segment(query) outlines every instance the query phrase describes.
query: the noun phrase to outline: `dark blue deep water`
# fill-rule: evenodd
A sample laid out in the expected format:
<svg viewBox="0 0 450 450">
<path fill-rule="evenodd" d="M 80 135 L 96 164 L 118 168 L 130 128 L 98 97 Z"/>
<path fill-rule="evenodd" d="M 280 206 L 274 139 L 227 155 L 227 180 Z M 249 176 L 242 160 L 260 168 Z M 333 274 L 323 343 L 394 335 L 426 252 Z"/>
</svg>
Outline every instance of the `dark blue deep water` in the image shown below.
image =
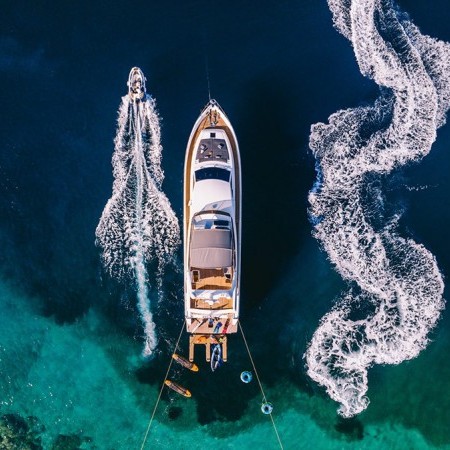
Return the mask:
<svg viewBox="0 0 450 450">
<path fill-rule="evenodd" d="M 311 234 L 307 196 L 315 181 L 314 159 L 308 147 L 310 126 L 340 109 L 372 103 L 379 94 L 377 85 L 361 76 L 350 43 L 334 29 L 326 0 L 262 0 L 258 2 L 175 1 L 171 2 L 2 2 L 0 21 L 0 435 L 15 448 L 61 448 L 139 449 L 171 354 L 166 343 L 174 344 L 182 317 L 181 248 L 178 269 L 167 269 L 164 285 L 166 301 L 153 306 L 161 347 L 152 362 L 140 359 L 142 329 L 136 309 L 133 287 L 110 280 L 102 271 L 94 232 L 112 186 L 111 160 L 118 108 L 131 66 L 140 66 L 147 77 L 147 90 L 156 100 L 162 123 L 164 190 L 181 221 L 184 153 L 191 128 L 208 98 L 207 67 L 212 96 L 218 100 L 233 124 L 240 143 L 243 175 L 243 221 L 242 322 L 268 395 L 275 406 L 274 415 L 285 449 L 392 448 L 400 449 L 449 448 L 450 319 L 446 310 L 431 336 L 432 344 L 415 359 L 397 366 L 377 367 L 369 371 L 369 408 L 358 417 L 347 421 L 336 415 L 336 404 L 306 374 L 303 355 L 321 317 L 327 312 L 344 284 Z M 246 386 L 239 382 L 239 373 L 250 367 L 240 335 L 229 339 L 229 362 L 214 375 L 203 362 L 199 374 L 174 374 L 194 392 L 190 402 L 164 392 L 146 448 L 278 448 L 270 421 L 259 412 L 261 398 L 256 383 Z M 404 211 L 400 223 L 401 232 L 426 246 L 434 254 L 445 278 L 450 275 L 450 201 L 450 127 L 442 127 L 430 154 L 420 162 L 395 172 L 386 197 Z M 426 34 L 450 42 L 450 7 L 446 1 L 400 0 L 399 5 Z"/>
</svg>

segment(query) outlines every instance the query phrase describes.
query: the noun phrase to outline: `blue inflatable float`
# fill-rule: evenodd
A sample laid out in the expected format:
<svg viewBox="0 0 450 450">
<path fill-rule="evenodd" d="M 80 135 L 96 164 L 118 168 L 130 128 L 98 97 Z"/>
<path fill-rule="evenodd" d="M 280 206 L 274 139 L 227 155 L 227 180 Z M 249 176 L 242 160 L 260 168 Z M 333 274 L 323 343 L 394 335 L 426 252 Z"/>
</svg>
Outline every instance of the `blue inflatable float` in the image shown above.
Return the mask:
<svg viewBox="0 0 450 450">
<path fill-rule="evenodd" d="M 261 406 L 261 410 L 263 413 L 264 414 L 268 415 L 272 413 L 273 409 L 273 405 L 269 402 L 263 402 Z"/>
<path fill-rule="evenodd" d="M 252 373 L 248 371 L 243 371 L 240 376 L 241 381 L 245 383 L 250 383 L 252 380 Z"/>
</svg>

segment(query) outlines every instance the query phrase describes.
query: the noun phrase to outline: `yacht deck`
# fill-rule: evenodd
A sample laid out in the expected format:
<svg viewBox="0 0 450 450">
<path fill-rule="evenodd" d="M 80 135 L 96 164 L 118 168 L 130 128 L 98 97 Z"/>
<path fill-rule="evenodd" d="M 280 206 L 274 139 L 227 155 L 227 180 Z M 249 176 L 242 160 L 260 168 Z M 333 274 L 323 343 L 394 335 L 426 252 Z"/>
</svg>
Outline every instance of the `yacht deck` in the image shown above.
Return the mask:
<svg viewBox="0 0 450 450">
<path fill-rule="evenodd" d="M 233 301 L 231 297 L 227 296 L 223 296 L 213 300 L 198 298 L 191 298 L 191 303 L 190 301 L 191 308 L 199 309 L 214 310 L 229 309 L 233 308 Z"/>
<path fill-rule="evenodd" d="M 226 314 L 225 318 L 213 318 L 211 324 L 208 317 L 203 318 L 197 318 L 193 319 L 191 323 L 187 325 L 187 332 L 202 335 L 212 335 L 216 336 L 218 335 L 236 333 L 237 331 L 237 323 L 232 325 L 233 314 Z"/>
<path fill-rule="evenodd" d="M 210 133 L 211 137 L 210 139 L 202 139 L 199 144 L 196 155 L 196 159 L 198 162 L 213 161 L 218 161 L 227 162 L 229 159 L 229 153 L 224 139 L 216 139 L 215 136 L 216 134 L 212 128 Z"/>
<path fill-rule="evenodd" d="M 232 267 L 227 268 L 207 269 L 196 268 L 192 268 L 191 272 L 192 274 L 192 290 L 227 290 L 231 289 L 232 283 Z"/>
</svg>

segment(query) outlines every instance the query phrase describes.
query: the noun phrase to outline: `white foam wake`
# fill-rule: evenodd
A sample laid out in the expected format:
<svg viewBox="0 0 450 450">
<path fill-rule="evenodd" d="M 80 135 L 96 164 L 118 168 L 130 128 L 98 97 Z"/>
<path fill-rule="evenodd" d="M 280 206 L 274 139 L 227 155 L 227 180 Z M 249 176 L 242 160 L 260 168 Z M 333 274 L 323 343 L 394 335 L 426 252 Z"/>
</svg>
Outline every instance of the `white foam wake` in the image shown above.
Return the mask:
<svg viewBox="0 0 450 450">
<path fill-rule="evenodd" d="M 162 277 L 164 268 L 173 256 L 179 244 L 179 227 L 177 219 L 166 196 L 160 189 L 164 176 L 161 166 L 160 126 L 154 100 L 147 95 L 145 101 L 133 102 L 127 96 L 123 97 L 119 112 L 117 133 L 115 140 L 115 148 L 112 160 L 114 180 L 112 196 L 106 204 L 96 231 L 96 243 L 102 248 L 102 260 L 105 268 L 111 276 L 120 279 L 131 277 L 136 281 L 138 306 L 143 322 L 146 342 L 143 356 L 149 356 L 156 347 L 157 341 L 154 324 L 151 312 L 148 286 L 149 280 L 146 264 L 154 260 L 157 266 L 154 279 L 161 297 Z"/>
<path fill-rule="evenodd" d="M 309 144 L 317 161 L 318 179 L 309 196 L 311 219 L 314 225 L 314 234 L 343 278 L 349 281 L 349 291 L 343 294 L 330 312 L 323 317 L 306 352 L 308 375 L 326 388 L 329 395 L 340 403 L 339 413 L 346 418 L 365 410 L 369 402 L 367 396 L 367 369 L 374 364 L 395 364 L 416 357 L 427 344 L 427 335 L 438 319 L 444 306 L 443 295 L 444 283 L 433 255 L 421 245 L 397 235 L 395 218 L 384 226 L 378 225 L 382 216 L 383 197 L 370 186 L 375 178 L 409 162 L 420 159 L 428 153 L 436 137 L 436 129 L 445 122 L 445 114 L 450 105 L 450 46 L 446 43 L 421 35 L 418 29 L 388 0 L 328 0 L 336 28 L 351 41 L 361 73 L 375 81 L 381 88 L 381 95 L 373 106 L 342 110 L 330 116 L 328 125 L 320 123 L 312 126 Z M 371 202 L 366 199 L 371 192 Z"/>
</svg>

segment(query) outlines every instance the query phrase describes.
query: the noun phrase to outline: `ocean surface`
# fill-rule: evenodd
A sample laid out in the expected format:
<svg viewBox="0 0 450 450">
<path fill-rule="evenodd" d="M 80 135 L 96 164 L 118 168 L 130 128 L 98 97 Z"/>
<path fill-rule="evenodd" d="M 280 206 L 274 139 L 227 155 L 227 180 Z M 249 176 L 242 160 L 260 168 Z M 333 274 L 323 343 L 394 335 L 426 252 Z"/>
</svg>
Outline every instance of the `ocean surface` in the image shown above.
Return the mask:
<svg viewBox="0 0 450 450">
<path fill-rule="evenodd" d="M 450 321 L 448 312 L 435 306 L 416 355 L 397 365 L 375 357 L 368 362 L 367 397 L 371 401 L 349 419 L 337 413 L 341 403 L 330 398 L 323 384 L 315 381 L 306 354 L 331 309 L 349 289 L 357 290 L 354 279 L 344 279 L 338 262 L 317 227 L 323 218 L 314 216 L 310 191 L 321 186 L 320 152 L 310 144 L 311 125 L 325 122 L 339 110 L 373 106 L 380 95 L 379 83 L 361 73 L 352 45 L 334 26 L 332 14 L 326 0 L 263 0 L 257 3 L 191 1 L 123 3 L 82 1 L 74 2 L 2 2 L 0 18 L 0 245 L 0 449 L 140 449 L 183 318 L 181 246 L 162 270 L 146 260 L 146 287 L 157 343 L 150 358 L 143 356 L 146 323 L 139 302 L 139 285 L 133 279 L 113 277 L 103 265 L 102 248 L 95 244 L 97 226 L 113 189 L 112 156 L 117 149 L 118 115 L 131 66 L 140 66 L 147 78 L 147 92 L 155 99 L 160 123 L 162 184 L 158 187 L 181 223 L 184 155 L 189 132 L 208 98 L 208 87 L 231 121 L 240 143 L 243 178 L 243 234 L 241 319 L 266 395 L 274 406 L 273 418 L 285 449 L 450 449 Z M 270 418 L 260 413 L 261 395 L 257 383 L 242 384 L 239 373 L 252 369 L 240 334 L 229 338 L 229 361 L 213 374 L 198 351 L 199 374 L 174 367 L 169 377 L 192 390 L 192 400 L 164 390 L 144 448 L 153 449 L 277 449 L 278 443 Z M 422 114 L 434 126 L 429 151 L 372 177 L 363 209 L 371 211 L 371 224 L 380 231 L 394 227 L 398 235 L 422 244 L 445 284 L 450 272 L 450 208 L 450 126 Z M 450 43 L 450 8 L 447 1 L 400 0 L 396 4 L 425 35 Z M 382 129 L 396 115 L 387 107 L 378 116 Z M 387 41 L 393 31 L 377 18 Z M 181 353 L 187 354 L 188 337 L 182 336 Z M 359 318 L 371 313 L 362 308 Z"/>
</svg>

